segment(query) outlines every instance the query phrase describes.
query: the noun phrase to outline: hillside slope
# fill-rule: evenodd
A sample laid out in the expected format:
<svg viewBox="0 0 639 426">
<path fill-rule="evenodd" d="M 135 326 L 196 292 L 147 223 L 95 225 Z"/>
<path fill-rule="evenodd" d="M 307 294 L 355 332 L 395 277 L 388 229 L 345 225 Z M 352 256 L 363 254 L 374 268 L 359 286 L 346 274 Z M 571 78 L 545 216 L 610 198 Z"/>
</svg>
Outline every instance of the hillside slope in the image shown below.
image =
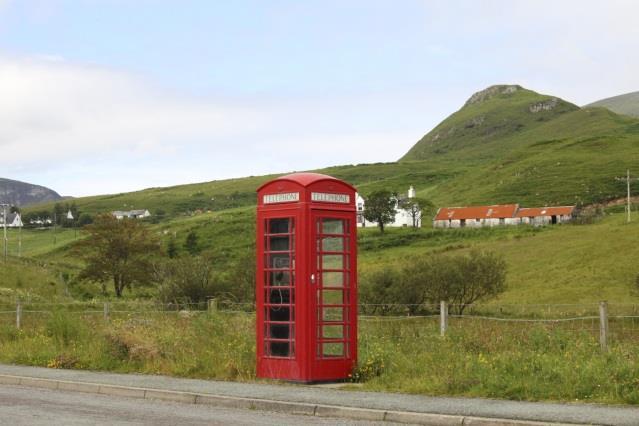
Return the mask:
<svg viewBox="0 0 639 426">
<path fill-rule="evenodd" d="M 46 187 L 4 178 L 0 178 L 0 203 L 6 203 L 22 207 L 33 204 L 46 202 L 57 201 L 63 198 L 56 192 Z"/>
<path fill-rule="evenodd" d="M 542 95 L 518 86 L 501 85 L 488 88 L 473 95 L 460 110 L 454 113 L 421 139 L 399 162 L 336 166 L 314 171 L 335 176 L 354 184 L 363 195 L 379 188 L 403 193 L 412 184 L 421 196 L 431 199 L 438 206 L 449 204 L 459 205 L 481 203 L 518 203 L 526 205 L 588 204 L 624 197 L 626 187 L 614 177 L 622 175 L 628 167 L 633 174 L 639 172 L 636 160 L 639 156 L 639 119 L 617 114 L 604 108 L 581 108 L 553 96 Z M 93 213 L 134 208 L 147 208 L 154 215 L 159 209 L 174 217 L 200 210 L 218 212 L 231 208 L 255 205 L 255 189 L 275 175 L 224 180 L 162 188 L 152 188 L 137 192 L 87 197 L 74 200 L 81 211 Z"/>
<path fill-rule="evenodd" d="M 637 117 L 639 117 L 639 91 L 637 91 L 600 100 L 587 105 L 586 107 L 604 107 L 616 113 Z"/>
<path fill-rule="evenodd" d="M 459 111 L 452 114 L 417 142 L 400 160 L 422 160 L 438 155 L 480 147 L 485 144 L 503 142 L 504 148 L 509 139 L 524 132 L 535 130 L 565 113 L 578 110 L 577 106 L 552 96 L 541 95 L 517 85 L 495 85 L 473 94 Z"/>
</svg>

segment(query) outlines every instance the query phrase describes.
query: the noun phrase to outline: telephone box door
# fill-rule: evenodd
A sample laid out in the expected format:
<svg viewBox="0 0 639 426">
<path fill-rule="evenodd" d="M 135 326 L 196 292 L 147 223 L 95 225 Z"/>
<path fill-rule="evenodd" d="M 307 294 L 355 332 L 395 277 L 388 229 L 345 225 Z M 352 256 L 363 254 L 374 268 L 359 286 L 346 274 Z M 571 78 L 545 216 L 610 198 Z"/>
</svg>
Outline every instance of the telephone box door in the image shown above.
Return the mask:
<svg viewBox="0 0 639 426">
<path fill-rule="evenodd" d="M 312 376 L 317 380 L 345 377 L 352 372 L 357 348 L 356 311 L 357 307 L 356 296 L 356 241 L 354 215 L 348 212 L 313 210 L 311 217 L 312 234 L 311 253 L 311 283 L 315 291 L 315 297 L 312 297 L 311 309 L 314 323 L 311 342 L 314 346 L 310 351 L 314 358 Z"/>
</svg>

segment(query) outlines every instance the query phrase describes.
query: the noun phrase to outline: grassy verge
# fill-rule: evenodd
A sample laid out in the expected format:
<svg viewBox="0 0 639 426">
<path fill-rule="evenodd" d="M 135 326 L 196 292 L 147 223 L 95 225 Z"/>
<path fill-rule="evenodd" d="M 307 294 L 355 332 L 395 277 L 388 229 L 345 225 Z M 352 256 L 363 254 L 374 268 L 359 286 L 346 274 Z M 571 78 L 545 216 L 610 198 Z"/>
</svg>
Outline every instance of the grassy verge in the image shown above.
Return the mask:
<svg viewBox="0 0 639 426">
<path fill-rule="evenodd" d="M 360 361 L 354 379 L 363 383 L 364 389 L 404 392 L 431 395 L 451 395 L 500 398 L 519 400 L 553 400 L 637 404 L 639 399 L 639 331 L 618 335 L 607 354 L 600 351 L 596 335 L 587 329 L 574 330 L 560 324 L 543 325 L 505 324 L 472 319 L 453 320 L 447 337 L 439 338 L 437 321 L 428 317 L 399 320 L 362 319 L 359 345 Z M 226 313 L 208 314 L 148 313 L 144 315 L 114 312 L 111 321 L 105 323 L 99 310 L 92 314 L 57 311 L 49 314 L 25 313 L 23 330 L 17 331 L 11 322 L 12 316 L 2 315 L 0 329 L 0 361 L 39 366 L 159 374 L 187 377 L 247 381 L 254 380 L 254 318 L 252 314 Z"/>
</svg>

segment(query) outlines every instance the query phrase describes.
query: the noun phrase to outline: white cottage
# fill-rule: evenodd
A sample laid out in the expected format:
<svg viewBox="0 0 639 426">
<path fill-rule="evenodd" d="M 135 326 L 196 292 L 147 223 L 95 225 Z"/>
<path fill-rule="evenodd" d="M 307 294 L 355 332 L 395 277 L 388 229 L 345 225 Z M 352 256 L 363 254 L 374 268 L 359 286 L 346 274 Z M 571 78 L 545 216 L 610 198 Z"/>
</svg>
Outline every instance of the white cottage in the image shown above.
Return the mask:
<svg viewBox="0 0 639 426">
<path fill-rule="evenodd" d="M 115 218 L 119 220 L 125 218 L 136 218 L 141 219 L 146 218 L 151 216 L 149 210 L 143 209 L 142 210 L 120 211 L 113 211 L 112 214 Z"/>
<path fill-rule="evenodd" d="M 19 213 L 7 213 L 6 227 L 11 228 L 23 227 L 23 223 L 21 217 Z M 2 213 L 0 213 L 0 226 L 4 226 L 5 222 L 4 217 Z"/>
<path fill-rule="evenodd" d="M 395 216 L 393 222 L 385 225 L 387 227 L 413 227 L 413 216 L 410 211 L 399 207 L 401 202 L 405 197 L 401 196 L 393 198 L 395 205 Z M 359 227 L 373 227 L 377 226 L 377 223 L 368 221 L 364 218 L 365 200 L 360 194 L 356 193 L 357 225 Z M 407 193 L 407 198 L 411 199 L 416 197 L 416 191 L 411 185 Z M 421 213 L 417 213 L 415 219 L 416 223 L 416 227 L 421 227 Z"/>
</svg>

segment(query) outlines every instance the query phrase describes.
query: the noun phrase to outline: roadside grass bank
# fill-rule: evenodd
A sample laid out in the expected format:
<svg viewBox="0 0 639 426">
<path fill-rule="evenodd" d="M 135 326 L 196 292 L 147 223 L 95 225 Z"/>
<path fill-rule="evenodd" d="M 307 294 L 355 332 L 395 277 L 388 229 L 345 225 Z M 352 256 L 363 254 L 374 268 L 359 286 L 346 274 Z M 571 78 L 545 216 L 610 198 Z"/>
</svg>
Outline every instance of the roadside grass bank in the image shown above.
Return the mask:
<svg viewBox="0 0 639 426">
<path fill-rule="evenodd" d="M 367 317 L 360 320 L 359 364 L 352 381 L 362 383 L 364 390 L 402 392 L 438 396 L 466 396 L 521 400 L 583 401 L 607 403 L 639 404 L 639 329 L 626 325 L 625 329 L 611 323 L 611 329 L 627 331 L 617 333 L 606 353 L 600 350 L 597 332 L 586 323 L 578 326 L 571 322 L 531 323 L 498 322 L 476 318 L 452 318 L 446 337 L 440 337 L 438 318 L 422 317 Z M 107 322 L 102 311 L 96 307 L 93 312 L 58 309 L 50 311 L 24 310 L 21 330 L 16 330 L 14 314 L 0 314 L 0 362 L 56 368 L 84 369 L 129 373 L 161 374 L 173 376 L 208 379 L 247 381 L 255 380 L 255 327 L 253 313 L 217 311 L 129 312 L 125 308 L 113 309 Z"/>
</svg>

